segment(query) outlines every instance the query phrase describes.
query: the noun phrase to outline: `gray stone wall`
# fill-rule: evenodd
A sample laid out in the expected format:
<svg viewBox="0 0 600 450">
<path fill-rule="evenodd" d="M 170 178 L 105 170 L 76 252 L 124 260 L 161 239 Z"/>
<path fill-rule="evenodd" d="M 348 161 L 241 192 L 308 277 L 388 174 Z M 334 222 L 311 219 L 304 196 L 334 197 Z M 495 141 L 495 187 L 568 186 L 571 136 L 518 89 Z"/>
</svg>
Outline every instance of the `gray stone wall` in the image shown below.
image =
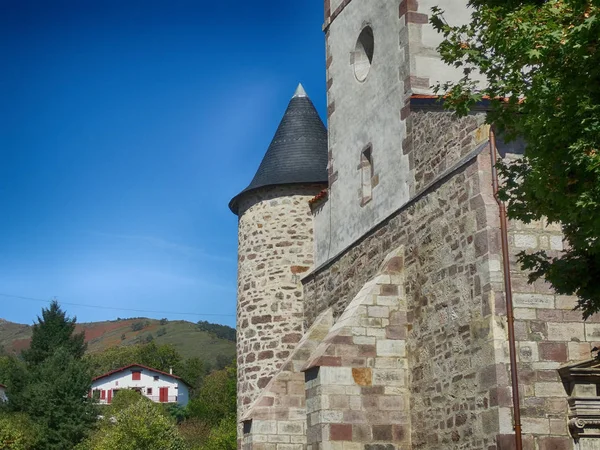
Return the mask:
<svg viewBox="0 0 600 450">
<path fill-rule="evenodd" d="M 313 251 L 313 222 L 308 201 L 322 189 L 322 185 L 304 186 L 298 185 L 263 188 L 245 195 L 239 203 L 237 337 L 238 371 L 238 413 L 241 417 L 258 394 L 268 383 L 303 335 L 303 292 L 300 278 L 312 269 L 314 260 Z"/>
</svg>

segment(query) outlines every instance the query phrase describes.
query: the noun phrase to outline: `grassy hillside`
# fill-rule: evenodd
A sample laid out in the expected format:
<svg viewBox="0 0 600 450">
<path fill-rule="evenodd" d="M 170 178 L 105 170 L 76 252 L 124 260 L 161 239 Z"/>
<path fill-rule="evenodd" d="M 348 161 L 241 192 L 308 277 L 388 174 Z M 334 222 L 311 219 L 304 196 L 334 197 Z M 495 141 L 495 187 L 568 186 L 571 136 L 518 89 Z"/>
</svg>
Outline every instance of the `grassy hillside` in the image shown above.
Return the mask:
<svg viewBox="0 0 600 450">
<path fill-rule="evenodd" d="M 197 357 L 214 364 L 218 355 L 223 355 L 229 359 L 233 359 L 235 355 L 235 342 L 217 337 L 213 334 L 205 331 L 201 331 L 195 323 L 180 320 L 174 321 L 164 321 L 142 318 L 132 318 L 113 321 L 82 323 L 77 325 L 77 332 L 84 331 L 88 345 L 88 352 L 99 352 L 112 347 L 130 345 L 147 342 L 152 339 L 157 345 L 164 344 L 172 344 L 184 358 Z M 31 327 L 27 325 L 17 324 L 0 319 L 0 345 L 7 351 L 17 353 L 28 347 L 31 336 Z"/>
</svg>

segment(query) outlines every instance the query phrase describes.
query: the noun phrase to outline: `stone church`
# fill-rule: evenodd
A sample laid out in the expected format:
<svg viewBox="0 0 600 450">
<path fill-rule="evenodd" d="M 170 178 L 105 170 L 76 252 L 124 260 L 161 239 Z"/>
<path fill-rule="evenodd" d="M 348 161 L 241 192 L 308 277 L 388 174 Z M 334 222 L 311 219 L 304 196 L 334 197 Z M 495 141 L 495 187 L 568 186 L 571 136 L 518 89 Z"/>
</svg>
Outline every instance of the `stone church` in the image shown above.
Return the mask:
<svg viewBox="0 0 600 450">
<path fill-rule="evenodd" d="M 530 450 L 600 449 L 600 363 L 590 352 L 600 337 L 600 316 L 583 321 L 573 298 L 555 295 L 543 281 L 529 285 L 514 256 L 522 250 L 562 251 L 561 227 L 541 221 L 527 224 L 510 222 L 506 232 L 514 321 L 515 365 L 511 364 L 502 247 L 503 231 L 492 185 L 490 129 L 485 123 L 486 104 L 479 105 L 468 117 L 458 118 L 441 107 L 430 86 L 462 75 L 442 62 L 435 49 L 441 39 L 427 22 L 431 8 L 441 2 L 450 23 L 469 20 L 465 0 L 325 0 L 327 129 L 301 85 L 294 94 L 253 180 L 228 205 L 239 218 L 237 333 L 239 445 L 246 450 L 360 450 L 517 449 L 515 425 L 522 425 L 522 448 Z M 523 149 L 497 141 L 501 156 L 512 157 Z M 519 408 L 513 406 L 512 372 L 518 375 Z"/>
</svg>

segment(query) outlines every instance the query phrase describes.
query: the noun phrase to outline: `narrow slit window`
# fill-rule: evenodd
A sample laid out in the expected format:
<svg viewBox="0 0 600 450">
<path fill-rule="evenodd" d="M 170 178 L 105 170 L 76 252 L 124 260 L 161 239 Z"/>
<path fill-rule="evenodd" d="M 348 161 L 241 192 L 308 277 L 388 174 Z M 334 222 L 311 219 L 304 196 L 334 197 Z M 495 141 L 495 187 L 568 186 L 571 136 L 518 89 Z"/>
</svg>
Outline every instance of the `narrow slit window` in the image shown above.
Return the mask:
<svg viewBox="0 0 600 450">
<path fill-rule="evenodd" d="M 362 197 L 362 202 L 363 204 L 371 200 L 372 196 L 372 179 L 374 174 L 373 167 L 372 149 L 370 146 L 362 151 L 361 156 L 360 168 L 361 168 Z"/>
</svg>

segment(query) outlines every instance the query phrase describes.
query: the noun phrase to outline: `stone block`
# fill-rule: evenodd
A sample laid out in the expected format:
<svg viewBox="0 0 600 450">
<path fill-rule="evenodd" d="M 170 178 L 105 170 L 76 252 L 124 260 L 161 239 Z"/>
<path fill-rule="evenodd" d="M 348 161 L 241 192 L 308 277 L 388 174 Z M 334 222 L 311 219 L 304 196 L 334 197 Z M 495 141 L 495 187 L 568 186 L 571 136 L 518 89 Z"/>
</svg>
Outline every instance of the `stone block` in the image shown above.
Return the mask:
<svg viewBox="0 0 600 450">
<path fill-rule="evenodd" d="M 550 437 L 540 437 L 538 440 L 538 450 L 572 450 L 573 446 L 573 440 L 569 437 L 561 437 L 554 436 Z"/>
<path fill-rule="evenodd" d="M 586 339 L 589 341 L 600 341 L 600 324 L 596 323 L 585 323 L 585 331 Z"/>
<path fill-rule="evenodd" d="M 553 235 L 555 236 L 550 236 L 550 249 L 553 250 L 562 251 L 564 247 L 563 244 L 563 237 L 560 235 Z"/>
<path fill-rule="evenodd" d="M 322 385 L 350 385 L 354 384 L 354 380 L 352 376 L 352 369 L 347 367 L 321 367 L 319 371 L 320 378 Z"/>
<path fill-rule="evenodd" d="M 375 441 L 390 441 L 393 439 L 392 426 L 391 424 L 389 425 L 373 425 L 372 429 L 373 439 Z"/>
<path fill-rule="evenodd" d="M 278 421 L 277 425 L 277 430 L 279 434 L 292 435 L 300 435 L 304 434 L 304 424 L 301 422 Z"/>
<path fill-rule="evenodd" d="M 583 323 L 547 323 L 548 340 L 553 341 L 564 341 L 568 342 L 571 341 L 580 342 L 585 340 L 585 332 Z"/>
<path fill-rule="evenodd" d="M 566 345 L 568 345 L 568 360 L 571 361 L 585 360 L 591 357 L 591 347 L 590 343 L 586 342 L 582 343 L 576 342 L 570 342 Z"/>
<path fill-rule="evenodd" d="M 277 446 L 277 450 L 303 450 L 304 447 L 303 444 L 299 443 L 295 444 L 278 444 Z"/>
<path fill-rule="evenodd" d="M 343 412 L 341 411 L 324 410 L 316 413 L 316 419 L 318 421 L 313 423 L 343 423 Z"/>
<path fill-rule="evenodd" d="M 363 386 L 370 386 L 372 383 L 372 368 L 352 368 L 352 375 L 354 380 L 356 384 Z"/>
<path fill-rule="evenodd" d="M 405 341 L 399 340 L 393 340 L 383 339 L 376 342 L 376 348 L 377 356 L 386 357 L 404 357 L 406 353 L 405 345 L 406 345 Z"/>
<path fill-rule="evenodd" d="M 388 318 L 389 316 L 389 308 L 386 306 L 369 306 L 368 309 L 368 316 L 371 318 Z"/>
<path fill-rule="evenodd" d="M 514 233 L 513 238 L 514 246 L 520 249 L 530 249 L 537 248 L 538 245 L 537 240 L 537 236 L 534 234 L 530 234 Z"/>
<path fill-rule="evenodd" d="M 252 433 L 256 435 L 261 434 L 277 434 L 277 421 L 254 420 L 252 424 Z"/>
<path fill-rule="evenodd" d="M 563 296 L 559 295 L 557 296 L 556 297 L 556 308 L 564 309 L 568 309 L 570 310 L 574 309 L 577 304 L 577 298 L 574 296 Z"/>
<path fill-rule="evenodd" d="M 547 360 L 554 361 L 563 362 L 567 361 L 567 343 L 541 342 L 539 344 L 539 356 L 541 360 Z"/>
<path fill-rule="evenodd" d="M 566 393 L 563 386 L 561 382 L 539 382 L 535 384 L 535 395 L 539 397 L 565 397 Z"/>
<path fill-rule="evenodd" d="M 529 362 L 538 361 L 539 359 L 538 348 L 538 344 L 534 341 L 529 342 L 518 342 L 519 362 Z"/>
<path fill-rule="evenodd" d="M 405 386 L 405 370 L 378 369 L 373 369 L 373 386 Z"/>
<path fill-rule="evenodd" d="M 398 307 L 399 303 L 399 297 L 396 295 L 393 296 L 389 295 L 379 295 L 376 299 L 376 305 L 381 306 Z M 384 316 L 382 317 L 386 317 L 388 316 Z"/>
<path fill-rule="evenodd" d="M 341 424 L 337 423 L 335 424 L 331 424 L 330 427 L 329 436 L 332 441 L 352 441 L 352 434 L 353 436 L 352 428 L 353 428 L 351 424 Z"/>
<path fill-rule="evenodd" d="M 534 320 L 537 318 L 536 309 L 532 308 L 519 308 L 515 307 L 514 310 L 514 315 L 516 319 L 523 320 Z"/>
<path fill-rule="evenodd" d="M 554 308 L 554 296 L 552 295 L 539 294 L 525 293 L 515 293 L 513 296 L 513 301 L 515 308 L 547 308 L 549 309 Z"/>
<path fill-rule="evenodd" d="M 521 417 L 523 433 L 528 434 L 548 435 L 550 431 L 549 419 L 544 418 Z"/>
</svg>

